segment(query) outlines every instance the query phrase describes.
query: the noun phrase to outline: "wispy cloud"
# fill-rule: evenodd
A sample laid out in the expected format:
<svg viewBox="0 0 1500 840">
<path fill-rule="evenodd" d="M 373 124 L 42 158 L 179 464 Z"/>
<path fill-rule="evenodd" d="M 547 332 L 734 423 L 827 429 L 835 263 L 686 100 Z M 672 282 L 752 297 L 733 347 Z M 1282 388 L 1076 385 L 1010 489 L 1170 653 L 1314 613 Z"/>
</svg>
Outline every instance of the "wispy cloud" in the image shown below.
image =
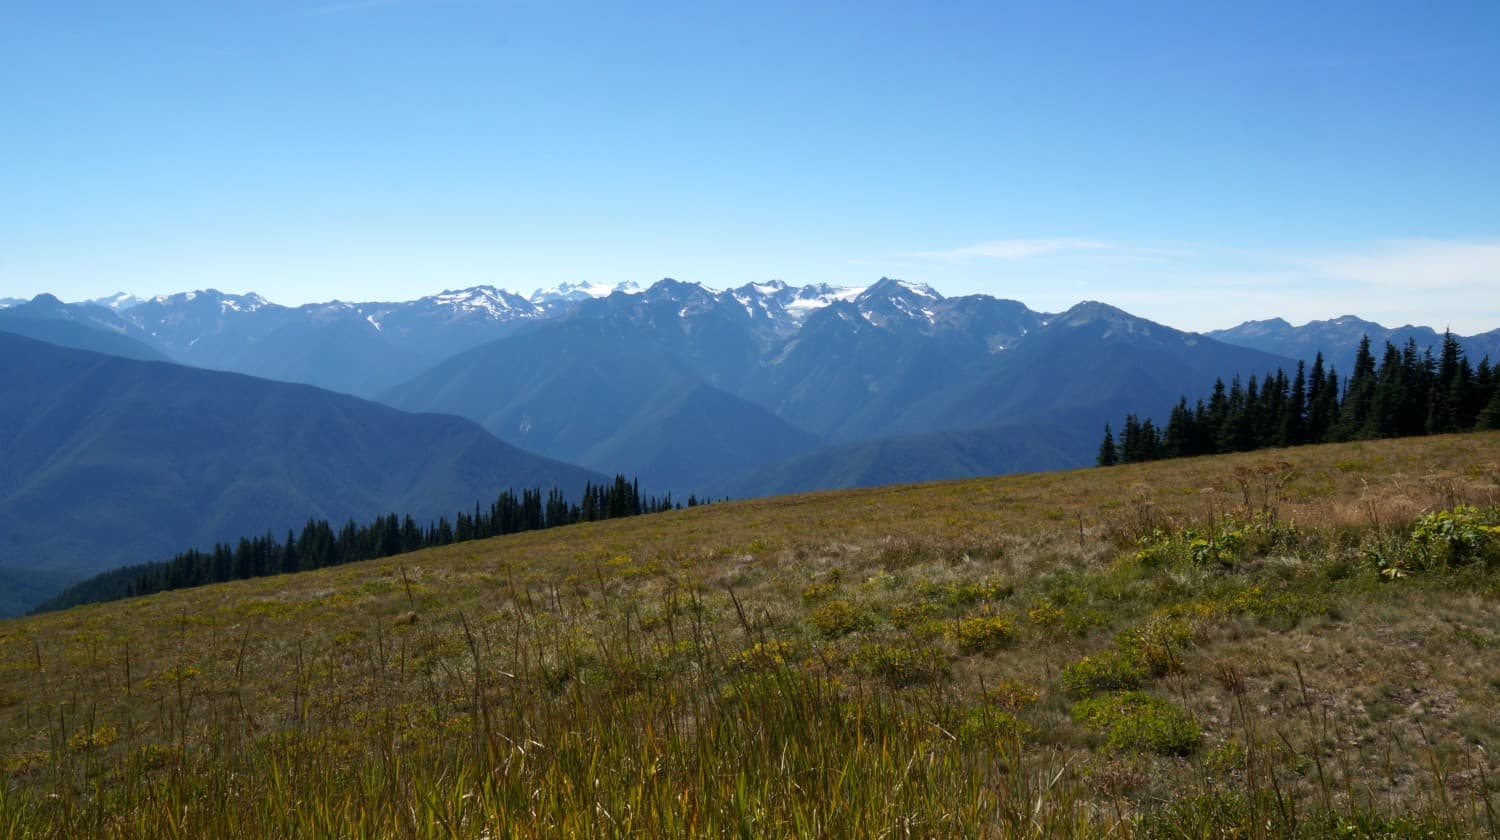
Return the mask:
<svg viewBox="0 0 1500 840">
<path fill-rule="evenodd" d="M 946 250 L 904 252 L 880 263 L 882 271 L 896 267 L 909 279 L 920 279 L 942 288 L 1002 293 L 1048 310 L 1062 309 L 1085 297 L 1144 307 L 1140 314 L 1180 327 L 1200 329 L 1232 326 L 1242 320 L 1280 316 L 1296 322 L 1352 314 L 1382 322 L 1450 325 L 1465 335 L 1500 327 L 1500 238 L 1390 239 L 1322 249 L 1248 248 L 1231 243 L 1150 241 L 1061 236 L 1023 239 L 999 239 Z"/>
<path fill-rule="evenodd" d="M 1135 244 L 1079 237 L 1036 238 L 997 239 L 945 250 L 907 252 L 896 255 L 898 259 L 932 263 L 965 264 L 988 262 L 1016 262 L 1074 257 L 1095 260 L 1134 261 L 1174 261 L 1192 257 L 1196 248 L 1179 245 L 1155 244 Z"/>
<path fill-rule="evenodd" d="M 1387 242 L 1362 251 L 1316 256 L 1293 261 L 1304 269 L 1330 279 L 1342 280 L 1379 290 L 1454 290 L 1464 288 L 1483 289 L 1492 300 L 1500 295 L 1500 240 L 1446 240 L 1422 239 Z"/>
</svg>

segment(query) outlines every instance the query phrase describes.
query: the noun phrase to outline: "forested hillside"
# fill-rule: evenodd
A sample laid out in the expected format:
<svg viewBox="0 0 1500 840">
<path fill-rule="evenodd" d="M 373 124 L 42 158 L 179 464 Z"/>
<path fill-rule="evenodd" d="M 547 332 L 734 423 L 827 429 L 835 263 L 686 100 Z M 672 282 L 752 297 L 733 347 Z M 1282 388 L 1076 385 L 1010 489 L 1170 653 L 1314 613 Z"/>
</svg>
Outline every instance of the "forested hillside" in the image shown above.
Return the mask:
<svg viewBox="0 0 1500 840">
<path fill-rule="evenodd" d="M 1409 341 L 1402 349 L 1388 342 L 1378 362 L 1367 336 L 1359 343 L 1350 377 L 1341 383 L 1336 370 L 1325 370 L 1321 354 L 1316 357 L 1309 373 L 1300 361 L 1290 379 L 1284 369 L 1242 382 L 1237 376 L 1227 389 L 1222 380 L 1216 381 L 1210 397 L 1191 406 L 1184 396 L 1173 409 L 1165 425 L 1127 414 L 1118 441 L 1108 425 L 1096 459 L 1100 465 L 1318 443 L 1438 434 L 1475 429 L 1500 429 L 1500 386 L 1487 356 L 1474 366 L 1451 333 L 1445 334 L 1438 357 Z"/>
<path fill-rule="evenodd" d="M 463 418 L 414 414 L 319 389 L 173 365 L 102 355 L 0 333 L 0 542 L 0 567 L 15 576 L 40 571 L 76 579 L 119 566 L 161 559 L 192 545 L 206 550 L 218 542 L 299 527 L 311 517 L 337 522 L 399 510 L 427 521 L 469 507 L 507 487 L 579 487 L 607 481 L 603 475 L 522 452 Z"/>
</svg>

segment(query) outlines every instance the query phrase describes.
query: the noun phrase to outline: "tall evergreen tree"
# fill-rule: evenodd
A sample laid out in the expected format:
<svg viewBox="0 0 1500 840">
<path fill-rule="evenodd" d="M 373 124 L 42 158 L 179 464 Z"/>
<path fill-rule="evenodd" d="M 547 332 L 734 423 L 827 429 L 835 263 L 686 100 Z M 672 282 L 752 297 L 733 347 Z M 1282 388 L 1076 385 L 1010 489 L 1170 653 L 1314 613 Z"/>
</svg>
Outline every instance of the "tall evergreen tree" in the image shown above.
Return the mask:
<svg viewBox="0 0 1500 840">
<path fill-rule="evenodd" d="M 1096 465 L 1106 467 L 1118 464 L 1118 455 L 1112 431 L 1110 425 L 1106 423 L 1103 437 L 1096 460 Z M 695 505 L 696 501 L 695 497 L 689 496 L 689 506 Z"/>
<path fill-rule="evenodd" d="M 1308 397 L 1305 373 L 1305 363 L 1299 360 L 1281 415 L 1278 441 L 1281 446 L 1298 446 L 1307 441 L 1307 409 Z"/>
<path fill-rule="evenodd" d="M 1373 408 L 1376 386 L 1376 367 L 1368 335 L 1362 337 L 1356 353 L 1354 368 L 1345 385 L 1345 392 L 1330 438 L 1336 440 L 1352 440 L 1361 437 L 1366 431 Z"/>
<path fill-rule="evenodd" d="M 1487 404 L 1479 413 L 1476 419 L 1476 428 L 1486 430 L 1493 430 L 1500 429 L 1500 387 L 1494 387 L 1491 397 Z"/>
</svg>

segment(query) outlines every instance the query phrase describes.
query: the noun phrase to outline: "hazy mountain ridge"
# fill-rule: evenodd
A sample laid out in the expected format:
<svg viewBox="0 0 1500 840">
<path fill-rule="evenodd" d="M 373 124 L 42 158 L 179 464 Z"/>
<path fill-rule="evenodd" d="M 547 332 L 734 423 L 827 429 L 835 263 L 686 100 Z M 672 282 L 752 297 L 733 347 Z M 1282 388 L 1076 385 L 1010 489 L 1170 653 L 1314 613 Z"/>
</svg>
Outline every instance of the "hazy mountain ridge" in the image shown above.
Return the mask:
<svg viewBox="0 0 1500 840">
<path fill-rule="evenodd" d="M 432 519 L 491 500 L 504 487 L 558 486 L 572 495 L 603 475 L 523 452 L 459 417 L 407 414 L 383 405 L 306 386 L 93 353 L 0 333 L 0 510 L 0 569 L 77 577 L 125 564 L 160 559 L 184 548 L 273 531 L 279 535 L 315 516 L 337 522 L 395 511 Z"/>
<path fill-rule="evenodd" d="M 445 291 L 404 302 L 323 302 L 285 308 L 255 294 L 229 295 L 210 289 L 142 299 L 122 292 L 86 303 L 61 305 L 77 311 L 50 315 L 129 335 L 175 360 L 189 364 L 311 384 L 370 397 L 457 353 L 561 317 L 597 317 L 600 312 L 647 303 L 660 304 L 654 318 L 659 327 L 667 323 L 668 306 L 681 301 L 677 317 L 692 319 L 711 309 L 730 324 L 740 321 L 732 312 L 742 313 L 761 352 L 784 345 L 802 329 L 812 315 L 840 302 L 853 303 L 864 319 L 879 327 L 928 334 L 947 333 L 962 341 L 983 341 L 995 352 L 1012 346 L 1048 317 L 1015 301 L 984 295 L 945 297 L 925 285 L 883 278 L 867 287 L 791 286 L 777 279 L 721 291 L 668 279 L 644 288 L 636 284 L 565 283 L 526 294 L 490 285 Z M 1442 334 L 1426 326 L 1387 327 L 1351 315 L 1294 326 L 1280 317 L 1203 333 L 1223 342 L 1310 361 L 1318 351 L 1341 370 L 1347 370 L 1360 336 L 1368 334 L 1377 347 L 1388 340 L 1400 345 L 1413 338 L 1420 347 L 1437 347 Z M 1472 359 L 1500 357 L 1500 331 L 1459 338 Z M 732 391 L 743 371 L 727 370 L 719 359 L 705 375 Z M 330 338 L 337 350 L 330 359 L 319 342 Z M 11 308 L 27 303 L 10 299 Z"/>
<path fill-rule="evenodd" d="M 523 335 L 505 338 L 462 353 L 383 395 L 385 402 L 408 410 L 449 412 L 474 419 L 494 434 L 523 448 L 596 468 L 631 472 L 655 489 L 670 489 L 684 495 L 729 471 L 740 472 L 757 465 L 755 459 L 781 452 L 783 458 L 811 450 L 817 441 L 776 416 L 709 383 L 681 349 L 691 344 L 690 330 L 672 333 L 656 329 L 649 310 L 620 313 L 618 318 L 566 318 Z"/>
<path fill-rule="evenodd" d="M 1216 376 L 1261 374 L 1290 360 L 1172 329 L 1101 304 L 1087 303 L 1056 316 L 1033 312 L 1020 303 L 981 296 L 946 298 L 924 286 L 885 279 L 861 291 L 818 289 L 791 294 L 783 284 L 770 284 L 721 292 L 668 279 L 636 294 L 615 293 L 581 302 L 566 316 L 464 353 L 383 394 L 383 399 L 405 409 L 457 413 L 526 448 L 598 469 L 638 470 L 644 481 L 686 493 L 707 486 L 740 495 L 888 480 L 911 481 L 981 473 L 1077 466 L 1088 462 L 1104 421 L 1126 412 L 1161 412 L 1183 394 L 1207 394 Z M 651 429 L 655 458 L 644 457 L 632 430 Z M 1005 437 L 1005 445 L 980 444 L 973 430 L 990 428 Z M 691 420 L 668 394 L 697 394 Z M 668 445 L 658 429 L 676 429 Z"/>
<path fill-rule="evenodd" d="M 140 360 L 166 361 L 169 357 L 155 346 L 148 335 L 107 307 L 96 304 L 66 304 L 50 294 L 41 294 L 30 300 L 0 309 L 0 330 L 59 345 Z"/>
<path fill-rule="evenodd" d="M 1311 363 L 1319 352 L 1342 374 L 1352 372 L 1354 356 L 1361 337 L 1368 336 L 1377 355 L 1386 341 L 1400 347 L 1413 340 L 1419 349 L 1431 349 L 1435 354 L 1442 345 L 1443 333 L 1428 326 L 1405 325 L 1397 327 L 1387 327 L 1349 314 L 1334 319 L 1314 320 L 1297 327 L 1281 318 L 1245 322 L 1232 328 L 1204 333 L 1209 336 L 1228 343 L 1284 354 Z M 1471 336 L 1455 336 L 1473 365 L 1486 356 L 1494 363 L 1500 363 L 1500 328 Z"/>
<path fill-rule="evenodd" d="M 1130 413 L 1158 416 L 1181 396 L 1204 396 L 1215 379 L 1264 374 L 1320 347 L 1339 369 L 1363 333 L 1379 341 L 1415 330 L 1420 345 L 1439 336 L 1423 327 L 1391 330 L 1350 317 L 1293 328 L 1284 321 L 1252 322 L 1204 336 L 1175 330 L 1101 303 L 1084 302 L 1061 314 L 1037 313 L 1019 302 L 980 294 L 947 298 L 926 285 L 884 278 L 864 288 L 758 282 L 722 291 L 667 278 L 649 286 L 570 283 L 524 295 L 487 285 L 453 290 L 407 302 L 314 304 L 283 308 L 255 295 L 225 295 L 211 290 L 151 299 L 118 313 L 96 306 L 89 310 L 110 329 L 144 336 L 178 360 L 379 397 L 403 409 L 457 413 L 522 447 L 604 471 L 638 472 L 653 489 L 685 492 L 730 485 L 747 495 L 770 491 L 740 479 L 794 459 L 804 466 L 774 480 L 774 486 L 813 486 L 834 476 L 863 483 L 883 474 L 911 480 L 946 477 L 952 470 L 998 472 L 1088 464 L 1103 422 Z M 874 450 L 836 449 L 856 460 L 873 451 L 906 465 L 899 469 L 814 466 L 814 450 L 880 441 Z M 961 443 L 974 429 L 997 429 L 1031 443 L 998 447 Z M 1467 341 L 1475 362 L 1500 330 Z"/>
</svg>

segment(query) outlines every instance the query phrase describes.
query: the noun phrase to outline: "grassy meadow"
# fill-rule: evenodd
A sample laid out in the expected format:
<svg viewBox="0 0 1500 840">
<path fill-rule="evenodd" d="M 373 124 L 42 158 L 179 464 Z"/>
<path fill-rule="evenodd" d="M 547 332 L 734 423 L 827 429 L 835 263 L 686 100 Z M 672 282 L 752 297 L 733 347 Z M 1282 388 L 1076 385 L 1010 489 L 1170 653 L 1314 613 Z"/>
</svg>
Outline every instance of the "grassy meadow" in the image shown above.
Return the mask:
<svg viewBox="0 0 1500 840">
<path fill-rule="evenodd" d="M 16 837 L 1094 837 L 1449 837 L 1500 831 L 1500 676 L 1500 433 L 1321 446 L 1120 467 L 774 498 L 535 532 L 296 575 L 244 581 L 0 622 L 0 835 Z"/>
</svg>

